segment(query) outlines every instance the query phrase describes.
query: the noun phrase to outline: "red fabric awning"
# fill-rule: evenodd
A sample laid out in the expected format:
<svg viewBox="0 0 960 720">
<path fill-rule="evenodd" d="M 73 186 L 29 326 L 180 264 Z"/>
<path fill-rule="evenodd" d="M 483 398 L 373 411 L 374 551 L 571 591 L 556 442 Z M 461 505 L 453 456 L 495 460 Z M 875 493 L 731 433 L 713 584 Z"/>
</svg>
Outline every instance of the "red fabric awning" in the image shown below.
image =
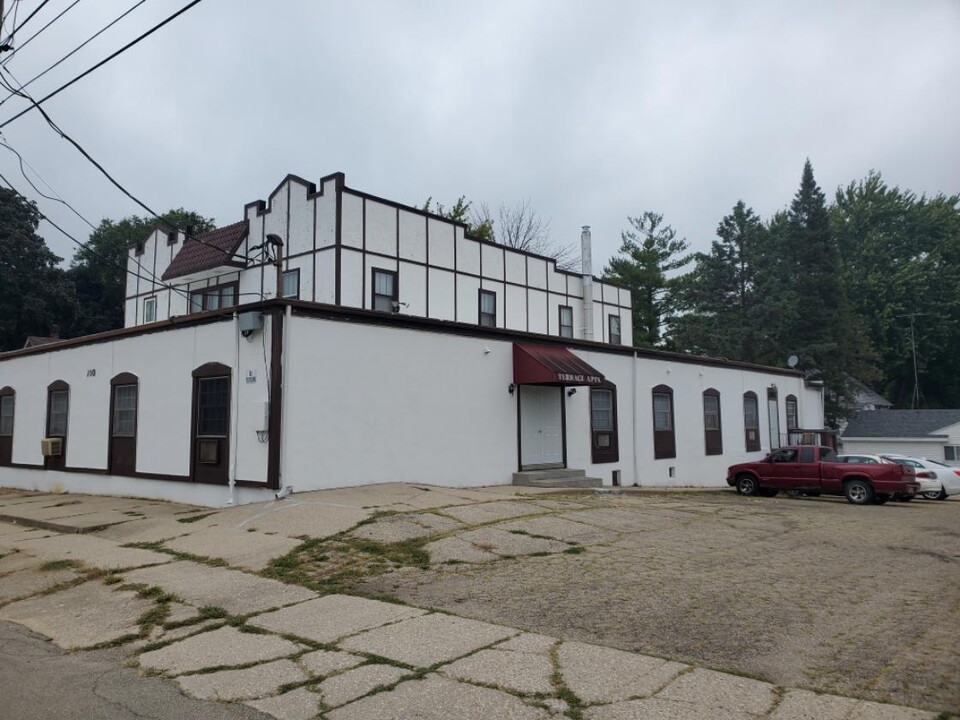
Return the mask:
<svg viewBox="0 0 960 720">
<path fill-rule="evenodd" d="M 600 385 L 605 381 L 601 373 L 563 347 L 521 344 L 515 343 L 513 348 L 514 384 Z"/>
</svg>

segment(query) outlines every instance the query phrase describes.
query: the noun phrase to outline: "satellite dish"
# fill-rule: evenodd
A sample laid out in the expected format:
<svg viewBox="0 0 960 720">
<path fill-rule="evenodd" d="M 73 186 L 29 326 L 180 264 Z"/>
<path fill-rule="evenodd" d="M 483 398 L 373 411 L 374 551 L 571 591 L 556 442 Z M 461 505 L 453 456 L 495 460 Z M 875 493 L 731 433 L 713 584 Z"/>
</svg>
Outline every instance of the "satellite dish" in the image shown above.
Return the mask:
<svg viewBox="0 0 960 720">
<path fill-rule="evenodd" d="M 794 368 L 798 365 L 799 360 L 798 356 L 794 355 L 790 355 L 787 360 L 787 364 L 790 368 Z"/>
</svg>

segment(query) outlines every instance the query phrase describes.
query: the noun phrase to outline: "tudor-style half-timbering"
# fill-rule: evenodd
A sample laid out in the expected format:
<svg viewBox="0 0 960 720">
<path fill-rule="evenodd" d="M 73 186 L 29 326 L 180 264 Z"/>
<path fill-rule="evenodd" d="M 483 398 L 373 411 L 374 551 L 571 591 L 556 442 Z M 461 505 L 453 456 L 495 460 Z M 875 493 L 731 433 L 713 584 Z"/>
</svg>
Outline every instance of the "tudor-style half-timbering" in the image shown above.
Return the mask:
<svg viewBox="0 0 960 720">
<path fill-rule="evenodd" d="M 630 291 L 591 277 L 588 284 L 580 274 L 559 269 L 553 259 L 505 247 L 468 234 L 466 225 L 345 186 L 342 173 L 320 179 L 319 186 L 289 175 L 265 201 L 247 204 L 244 220 L 195 238 L 160 227 L 129 250 L 125 325 L 129 327 L 184 315 L 263 300 L 277 296 L 278 274 L 274 260 L 280 255 L 280 295 L 311 302 L 615 344 L 630 344 L 632 337 Z"/>
</svg>

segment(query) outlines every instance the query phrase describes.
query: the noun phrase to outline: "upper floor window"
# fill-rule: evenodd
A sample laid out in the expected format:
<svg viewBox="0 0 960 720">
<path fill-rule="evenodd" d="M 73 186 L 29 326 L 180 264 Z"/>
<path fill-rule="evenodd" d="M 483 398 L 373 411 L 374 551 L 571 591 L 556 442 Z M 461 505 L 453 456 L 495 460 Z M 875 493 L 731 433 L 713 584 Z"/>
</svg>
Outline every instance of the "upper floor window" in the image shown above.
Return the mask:
<svg viewBox="0 0 960 720">
<path fill-rule="evenodd" d="M 156 321 L 156 304 L 157 300 L 156 297 L 149 297 L 144 299 L 143 310 L 143 323 L 151 323 Z"/>
<path fill-rule="evenodd" d="M 669 386 L 660 385 L 653 388 L 652 393 L 654 437 L 654 459 L 671 458 L 676 458 L 676 447 L 674 427 L 673 392 Z"/>
<path fill-rule="evenodd" d="M 704 429 L 705 435 L 705 455 L 717 455 L 722 454 L 722 438 L 720 393 L 716 390 L 711 388 L 703 392 Z"/>
<path fill-rule="evenodd" d="M 238 282 L 234 282 L 212 286 L 191 292 L 190 312 L 193 313 L 214 310 L 231 307 L 237 304 Z"/>
<path fill-rule="evenodd" d="M 483 290 L 479 290 L 479 323 L 481 326 L 492 327 L 496 327 L 496 295 L 493 291 Z"/>
<path fill-rule="evenodd" d="M 622 344 L 621 325 L 621 319 L 619 315 L 612 314 L 608 316 L 608 332 L 609 342 L 613 344 Z"/>
<path fill-rule="evenodd" d="M 397 272 L 375 268 L 372 271 L 372 300 L 371 305 L 373 310 L 392 313 L 396 313 L 399 309 Z"/>
<path fill-rule="evenodd" d="M 788 395 L 785 399 L 786 415 L 787 429 L 791 430 L 799 428 L 798 417 L 798 407 L 797 398 L 792 395 Z"/>
<path fill-rule="evenodd" d="M 559 333 L 561 337 L 573 338 L 573 311 L 571 306 L 559 306 Z"/>
<path fill-rule="evenodd" d="M 759 451 L 761 446 L 760 441 L 758 399 L 756 393 L 752 392 L 746 392 L 743 397 L 743 410 L 745 434 L 745 447 L 746 451 Z"/>
<path fill-rule="evenodd" d="M 299 298 L 300 286 L 300 268 L 285 271 L 282 276 L 282 297 L 287 298 Z"/>
</svg>

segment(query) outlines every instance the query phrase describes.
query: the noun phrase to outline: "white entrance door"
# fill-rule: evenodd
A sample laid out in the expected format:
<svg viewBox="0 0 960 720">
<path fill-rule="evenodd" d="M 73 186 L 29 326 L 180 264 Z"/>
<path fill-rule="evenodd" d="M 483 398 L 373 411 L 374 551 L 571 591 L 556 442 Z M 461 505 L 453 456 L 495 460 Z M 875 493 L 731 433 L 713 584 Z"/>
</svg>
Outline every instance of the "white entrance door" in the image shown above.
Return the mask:
<svg viewBox="0 0 960 720">
<path fill-rule="evenodd" d="M 779 421 L 778 400 L 774 395 L 768 398 L 768 418 L 769 424 L 770 446 L 772 450 L 780 447 L 780 430 Z"/>
<path fill-rule="evenodd" d="M 520 386 L 521 462 L 522 467 L 563 464 L 562 395 L 562 387 Z"/>
</svg>

